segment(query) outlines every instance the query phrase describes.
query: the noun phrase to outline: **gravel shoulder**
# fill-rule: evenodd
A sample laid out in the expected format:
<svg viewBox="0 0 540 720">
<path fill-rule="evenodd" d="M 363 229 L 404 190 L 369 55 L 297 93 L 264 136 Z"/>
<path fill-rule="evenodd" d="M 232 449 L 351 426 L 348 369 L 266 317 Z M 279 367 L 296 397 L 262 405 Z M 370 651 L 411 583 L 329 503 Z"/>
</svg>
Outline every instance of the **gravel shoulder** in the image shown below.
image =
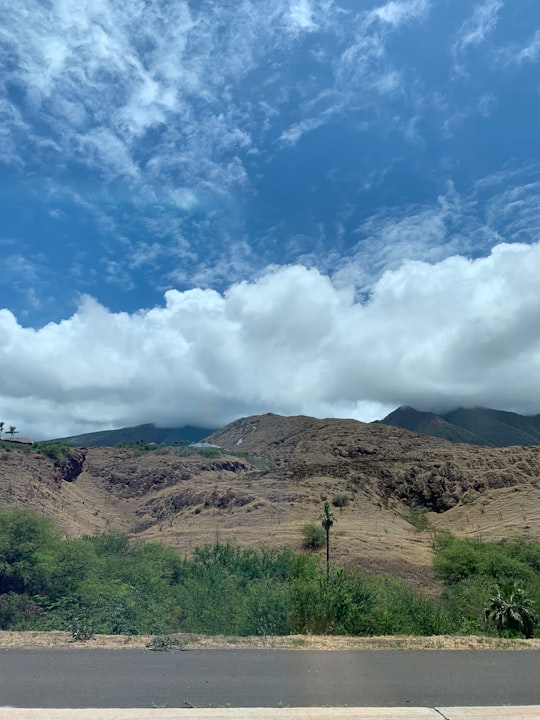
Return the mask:
<svg viewBox="0 0 540 720">
<path fill-rule="evenodd" d="M 398 649 L 411 650 L 540 650 L 540 638 L 527 640 L 474 636 L 431 636 L 427 637 L 399 636 L 364 637 L 299 635 L 281 636 L 232 637 L 228 636 L 209 636 L 179 633 L 167 636 L 177 642 L 176 647 L 181 650 L 202 649 L 224 649 L 228 648 L 326 650 L 394 650 Z M 145 649 L 155 637 L 151 635 L 97 635 L 88 640 L 74 641 L 69 632 L 0 631 L 0 648 L 61 648 L 74 649 L 85 648 L 116 649 Z"/>
</svg>

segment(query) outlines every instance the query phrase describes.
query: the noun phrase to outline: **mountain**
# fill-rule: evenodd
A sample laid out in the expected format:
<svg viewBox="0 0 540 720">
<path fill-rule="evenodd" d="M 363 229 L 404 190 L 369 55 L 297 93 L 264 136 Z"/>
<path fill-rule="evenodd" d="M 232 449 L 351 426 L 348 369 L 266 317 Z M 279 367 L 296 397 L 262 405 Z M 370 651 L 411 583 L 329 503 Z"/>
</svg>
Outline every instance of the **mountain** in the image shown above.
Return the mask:
<svg viewBox="0 0 540 720">
<path fill-rule="evenodd" d="M 300 550 L 302 526 L 309 523 L 319 524 L 323 505 L 345 496 L 348 502 L 334 506 L 335 521 L 332 538 L 332 561 L 369 572 L 385 572 L 432 592 L 434 585 L 431 569 L 433 531 L 448 531 L 458 535 L 499 541 L 517 535 L 540 541 L 540 446 L 495 448 L 459 444 L 385 424 L 267 414 L 240 419 L 211 434 L 206 440 L 221 447 L 145 446 L 59 448 L 45 445 L 27 446 L 0 441 L 0 505 L 7 508 L 27 508 L 51 518 L 67 535 L 79 536 L 112 530 L 127 532 L 136 539 L 169 543 L 184 556 L 198 546 L 230 539 L 243 545 L 287 545 Z M 414 522 L 420 509 L 430 525 L 420 532 Z"/>
<path fill-rule="evenodd" d="M 138 426 L 122 428 L 114 430 L 95 432 L 49 440 L 46 442 L 53 443 L 59 443 L 76 447 L 113 447 L 119 444 L 138 442 L 153 443 L 164 445 L 185 444 L 202 440 L 214 431 L 213 429 L 188 426 L 177 428 L 160 428 L 152 424 L 143 424 Z"/>
<path fill-rule="evenodd" d="M 455 442 L 466 443 L 494 447 L 504 447 L 518 445 L 540 445 L 540 415 L 532 416 L 523 416 L 515 413 L 484 408 L 462 408 L 440 415 L 429 412 L 422 412 L 409 407 L 400 407 L 383 419 L 381 423 L 403 428 L 411 431 L 446 439 Z"/>
</svg>

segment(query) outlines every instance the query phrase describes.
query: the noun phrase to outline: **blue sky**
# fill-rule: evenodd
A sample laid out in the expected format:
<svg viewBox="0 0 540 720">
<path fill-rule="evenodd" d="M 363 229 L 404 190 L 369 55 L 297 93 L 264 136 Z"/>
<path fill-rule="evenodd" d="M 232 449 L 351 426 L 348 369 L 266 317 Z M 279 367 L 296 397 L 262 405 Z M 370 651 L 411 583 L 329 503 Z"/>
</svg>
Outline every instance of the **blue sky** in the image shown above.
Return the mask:
<svg viewBox="0 0 540 720">
<path fill-rule="evenodd" d="M 540 150 L 538 136 L 540 101 L 540 7 L 536 0 L 274 0 L 271 4 L 253 0 L 92 0 L 22 0 L 3 9 L 0 42 L 0 417 L 26 434 L 42 437 L 140 423 L 220 425 L 237 417 L 267 411 L 376 419 L 401 404 L 436 410 L 481 405 L 531 414 L 540 412 Z"/>
</svg>

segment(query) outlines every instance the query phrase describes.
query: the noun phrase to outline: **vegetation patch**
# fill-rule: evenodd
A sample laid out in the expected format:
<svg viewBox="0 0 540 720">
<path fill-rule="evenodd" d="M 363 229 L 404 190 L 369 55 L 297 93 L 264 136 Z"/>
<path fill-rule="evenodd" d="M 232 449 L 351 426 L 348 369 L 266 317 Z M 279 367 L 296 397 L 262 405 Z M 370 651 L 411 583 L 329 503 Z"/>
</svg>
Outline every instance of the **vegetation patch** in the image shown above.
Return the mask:
<svg viewBox="0 0 540 720">
<path fill-rule="evenodd" d="M 185 650 L 185 642 L 183 645 L 178 638 L 171 637 L 170 635 L 159 635 L 152 638 L 152 639 L 146 646 L 149 650 L 163 652 L 168 652 L 173 649 L 180 649 Z"/>
<path fill-rule="evenodd" d="M 443 600 L 456 633 L 479 632 L 496 633 L 504 637 L 520 635 L 527 637 L 534 635 L 538 628 L 537 611 L 540 606 L 540 544 L 519 538 L 496 544 L 460 539 L 444 534 L 434 538 L 434 569 L 436 576 L 445 582 Z"/>
<path fill-rule="evenodd" d="M 405 583 L 386 576 L 371 576 L 326 564 L 313 553 L 298 553 L 287 547 L 245 547 L 219 542 L 194 549 L 192 559 L 183 558 L 172 548 L 156 543 L 133 543 L 122 533 L 115 532 L 67 540 L 45 519 L 23 510 L 9 511 L 0 509 L 0 630 L 66 630 L 73 641 L 89 640 L 95 635 L 152 635 L 157 649 L 165 649 L 176 633 L 237 636 L 328 635 L 378 636 L 389 635 L 441 636 L 454 634 L 532 637 L 538 632 L 537 611 L 540 598 L 540 545 L 518 539 L 495 545 L 443 536 L 434 538 L 434 570 L 445 586 L 441 597 L 431 599 L 413 591 Z"/>
<path fill-rule="evenodd" d="M 157 451 L 160 447 L 155 443 L 149 443 L 142 440 L 130 442 L 121 442 L 116 444 L 114 448 L 128 450 L 133 457 L 139 457 L 147 453 Z"/>
<path fill-rule="evenodd" d="M 417 507 L 411 509 L 406 519 L 413 526 L 417 532 L 422 532 L 429 529 L 429 522 L 426 508 L 422 507 Z"/>
<path fill-rule="evenodd" d="M 31 446 L 31 451 L 44 456 L 59 464 L 64 463 L 67 454 L 73 449 L 66 445 L 51 443 L 52 444 L 44 443 L 36 443 Z"/>
</svg>

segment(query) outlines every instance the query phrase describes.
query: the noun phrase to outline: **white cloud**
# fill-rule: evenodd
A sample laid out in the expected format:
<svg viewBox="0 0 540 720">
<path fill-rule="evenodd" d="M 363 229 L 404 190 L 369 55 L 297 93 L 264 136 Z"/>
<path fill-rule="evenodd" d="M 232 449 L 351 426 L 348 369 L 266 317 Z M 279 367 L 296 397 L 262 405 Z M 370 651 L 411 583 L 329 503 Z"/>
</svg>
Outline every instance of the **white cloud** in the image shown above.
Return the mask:
<svg viewBox="0 0 540 720">
<path fill-rule="evenodd" d="M 534 243 L 538 241 L 538 228 L 540 224 L 540 182 L 538 178 L 538 168 L 532 166 L 528 168 L 508 168 L 483 178 L 461 192 L 451 183 L 433 202 L 422 204 L 410 204 L 384 208 L 375 213 L 355 228 L 354 233 L 358 240 L 349 253 L 337 260 L 331 269 L 334 282 L 340 286 L 352 283 L 360 293 L 370 292 L 385 270 L 396 270 L 406 260 L 418 260 L 429 263 L 437 263 L 453 255 L 475 256 L 487 254 L 494 246 L 502 242 L 515 243 Z"/>
<path fill-rule="evenodd" d="M 355 235 L 360 238 L 349 256 L 342 259 L 332 279 L 340 285 L 353 283 L 360 292 L 366 292 L 378 281 L 385 270 L 395 270 L 406 260 L 419 260 L 431 263 L 436 263 L 452 255 L 469 254 L 476 248 L 481 253 L 491 245 L 486 243 L 481 219 L 475 216 L 476 207 L 473 199 L 463 199 L 451 183 L 445 193 L 440 195 L 432 204 L 387 208 L 373 215 L 356 228 Z"/>
<path fill-rule="evenodd" d="M 10 68 L 0 81 L 7 96 L 9 87 L 17 87 L 17 107 L 8 102 L 7 122 L 0 131 L 0 148 L 5 147 L 4 161 L 24 164 L 45 163 L 43 140 L 55 141 L 57 169 L 73 162 L 108 180 L 129 181 L 131 191 L 145 195 L 148 181 L 172 191 L 178 184 L 198 196 L 209 192 L 232 193 L 248 182 L 244 154 L 257 153 L 269 132 L 276 128 L 287 139 L 280 110 L 300 87 L 304 95 L 293 127 L 300 130 L 304 124 L 325 123 L 351 99 L 361 104 L 366 92 L 378 97 L 395 92 L 401 77 L 385 55 L 384 34 L 410 21 L 424 18 L 430 7 L 429 0 L 390 1 L 371 11 L 345 11 L 331 0 L 276 0 L 270 7 L 254 0 L 208 4 L 204 11 L 195 9 L 185 0 L 176 3 L 99 0 L 91 4 L 65 0 L 27 9 L 24 2 L 12 4 L 3 17 L 3 41 Z M 318 48 L 297 56 L 305 34 L 320 33 L 330 75 L 306 85 L 288 67 L 289 60 L 308 62 Z M 308 105 L 323 95 L 333 94 L 334 106 L 315 116 Z M 278 86 L 269 112 L 262 107 L 272 95 L 268 83 Z M 24 134 L 24 153 L 14 151 Z M 274 60 L 280 52 L 288 62 Z"/>
<path fill-rule="evenodd" d="M 210 290 L 168 291 L 165 306 L 130 314 L 112 313 L 88 297 L 73 317 L 37 330 L 22 327 L 8 310 L 0 311 L 0 402 L 4 421 L 15 424 L 24 435 L 53 436 L 83 430 L 153 421 L 167 425 L 187 423 L 216 426 L 242 415 L 270 411 L 292 414 L 337 415 L 371 419 L 402 403 L 422 408 L 458 405 L 482 405 L 531 413 L 540 413 L 539 399 L 530 389 L 540 385 L 540 289 L 537 270 L 540 265 L 540 245 L 498 245 L 488 257 L 471 260 L 458 255 L 433 264 L 413 260 L 385 273 L 375 285 L 369 301 L 357 302 L 350 289 L 339 289 L 325 276 L 301 266 L 276 268 L 255 282 L 236 283 L 223 295 Z"/>
<path fill-rule="evenodd" d="M 484 94 L 479 98 L 478 105 L 478 110 L 483 117 L 490 117 L 497 102 L 496 98 L 494 94 L 490 92 Z"/>
<path fill-rule="evenodd" d="M 38 145 L 44 137 L 55 137 L 64 160 L 89 167 L 109 179 L 129 177 L 142 192 L 149 168 L 151 177 L 172 190 L 178 178 L 194 192 L 203 184 L 203 193 L 211 189 L 224 192 L 245 181 L 243 173 L 226 162 L 223 156 L 251 146 L 249 127 L 256 120 L 233 93 L 239 82 L 274 50 L 291 41 L 283 37 L 282 17 L 300 33 L 316 28 L 315 15 L 323 24 L 332 10 L 324 1 L 313 6 L 306 0 L 291 3 L 281 0 L 270 13 L 257 3 L 248 0 L 220 7 L 210 5 L 205 13 L 196 13 L 185 0 L 172 3 L 141 3 L 136 0 L 119 3 L 104 0 L 83 4 L 68 0 L 26 10 L 24 3 L 13 4 L 3 17 L 3 39 L 11 69 L 3 77 L 5 93 L 9 85 L 19 87 L 25 100 L 19 100 L 20 110 L 6 105 L 10 114 L 6 117 L 12 136 L 25 120 L 30 123 L 26 153 L 20 157 L 21 162 L 37 162 L 41 156 Z M 148 135 L 153 133 L 152 146 L 149 153 Z M 11 135 L 5 129 L 5 148 Z M 40 123 L 34 123 L 37 112 Z"/>
<path fill-rule="evenodd" d="M 393 26 L 398 26 L 410 21 L 425 17 L 431 6 L 431 0 L 393 0 L 372 10 L 370 14 L 370 19 L 376 19 Z"/>
<path fill-rule="evenodd" d="M 398 64 L 391 51 L 391 40 L 403 27 L 412 23 L 421 23 L 425 21 L 431 9 L 431 0 L 393 0 L 371 10 L 358 15 L 351 24 L 354 29 L 354 38 L 341 53 L 336 68 L 336 86 L 342 94 L 342 106 L 354 111 L 363 110 L 371 106 L 376 108 L 378 126 L 381 122 L 381 111 L 385 110 L 381 100 L 386 96 L 392 98 L 398 93 L 403 94 L 406 88 L 413 93 L 416 79 L 415 73 L 407 79 L 401 65 Z M 394 113 L 390 122 L 392 126 L 398 119 Z"/>
<path fill-rule="evenodd" d="M 484 0 L 480 4 L 476 5 L 471 16 L 462 24 L 459 30 L 457 39 L 452 48 L 455 61 L 455 69 L 460 72 L 464 72 L 464 68 L 460 59 L 466 51 L 485 42 L 488 36 L 493 32 L 497 25 L 499 18 L 499 14 L 504 5 L 503 0 Z"/>
<path fill-rule="evenodd" d="M 310 0 L 294 0 L 291 3 L 289 16 L 292 26 L 303 30 L 314 30 L 318 28 L 314 20 L 313 13 L 313 9 Z"/>
<path fill-rule="evenodd" d="M 537 30 L 535 33 L 525 46 L 518 50 L 516 50 L 512 53 L 514 61 L 520 64 L 526 62 L 536 62 L 540 54 L 540 30 Z"/>
<path fill-rule="evenodd" d="M 522 241 L 530 242 L 538 239 L 538 229 L 540 225 L 540 181 L 533 177 L 524 182 L 525 178 L 521 176 L 517 182 L 509 183 L 493 194 L 486 204 L 486 221 L 490 227 L 497 228 L 499 233 L 507 239 L 515 242 Z M 505 173 L 502 177 L 509 177 L 513 173 Z"/>
<path fill-rule="evenodd" d="M 44 280 L 48 273 L 43 255 L 37 253 L 34 257 L 29 258 L 17 251 L 12 251 L 11 246 L 15 243 L 7 241 L 8 249 L 3 250 L 0 266 L 0 288 L 10 288 L 10 295 L 17 294 L 25 299 L 27 306 L 34 308 L 39 307 L 38 295 Z M 0 245 L 4 244 L 0 239 Z"/>
<path fill-rule="evenodd" d="M 311 118 L 303 120 L 294 124 L 282 133 L 279 139 L 282 144 L 289 146 L 295 146 L 303 135 L 320 127 L 324 124 L 324 120 L 322 116 L 317 118 Z"/>
</svg>

